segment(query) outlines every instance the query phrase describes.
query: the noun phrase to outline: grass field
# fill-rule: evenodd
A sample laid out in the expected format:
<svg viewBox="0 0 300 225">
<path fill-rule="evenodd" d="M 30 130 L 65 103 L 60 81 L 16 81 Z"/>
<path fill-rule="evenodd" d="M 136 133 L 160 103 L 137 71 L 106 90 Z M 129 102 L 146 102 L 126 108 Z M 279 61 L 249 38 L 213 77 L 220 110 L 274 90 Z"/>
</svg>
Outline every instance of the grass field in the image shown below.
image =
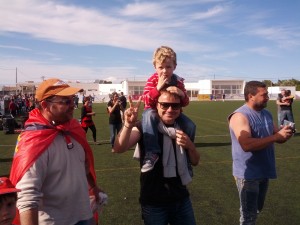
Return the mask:
<svg viewBox="0 0 300 225">
<path fill-rule="evenodd" d="M 232 225 L 239 224 L 239 202 L 237 192 L 232 174 L 231 145 L 226 118 L 235 109 L 244 103 L 240 101 L 229 101 L 227 102 L 192 102 L 184 111 L 197 125 L 195 144 L 201 155 L 200 164 L 194 168 L 194 174 L 193 181 L 189 186 L 197 223 L 203 225 Z M 94 109 L 97 113 L 94 119 L 97 129 L 97 137 L 102 145 L 92 145 L 99 184 L 107 193 L 109 197 L 109 201 L 100 217 L 100 224 L 115 225 L 137 225 L 142 224 L 138 200 L 139 192 L 139 168 L 138 162 L 132 159 L 132 150 L 122 154 L 112 154 L 109 139 L 108 116 L 105 109 L 106 104 L 94 104 Z M 300 163 L 300 136 L 296 134 L 292 139 L 283 145 L 276 144 L 276 154 L 278 179 L 270 181 L 270 186 L 263 212 L 259 216 L 257 225 L 300 225 L 300 177 L 299 173 Z M 5 175 L 9 173 L 15 141 L 18 135 L 5 135 L 1 131 L 0 136 L 0 175 Z M 300 102 L 295 101 L 293 107 L 296 124 L 300 124 Z M 275 101 L 269 101 L 268 108 L 272 113 L 275 121 L 277 118 Z M 75 112 L 75 117 L 79 118 L 80 111 L 78 108 Z M 92 141 L 91 131 L 88 131 L 88 140 Z"/>
</svg>

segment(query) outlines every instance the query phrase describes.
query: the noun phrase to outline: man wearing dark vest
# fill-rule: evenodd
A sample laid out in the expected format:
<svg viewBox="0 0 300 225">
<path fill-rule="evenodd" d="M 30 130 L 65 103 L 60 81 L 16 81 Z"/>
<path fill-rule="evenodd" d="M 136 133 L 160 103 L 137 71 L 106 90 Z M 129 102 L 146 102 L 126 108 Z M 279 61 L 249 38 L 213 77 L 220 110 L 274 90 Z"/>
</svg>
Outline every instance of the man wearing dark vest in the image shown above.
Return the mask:
<svg viewBox="0 0 300 225">
<path fill-rule="evenodd" d="M 140 178 L 141 191 L 140 192 L 140 201 L 142 213 L 142 217 L 145 225 L 162 225 L 166 224 L 177 225 L 195 225 L 194 213 L 188 191 L 187 185 L 192 179 L 191 165 L 195 166 L 198 164 L 200 157 L 193 142 L 195 137 L 187 134 L 187 132 L 181 130 L 181 125 L 177 123 L 177 119 L 181 113 L 182 109 L 182 104 L 178 95 L 162 89 L 156 105 L 157 112 L 160 119 L 158 126 L 158 142 L 162 149 L 162 155 L 154 166 L 153 170 L 147 172 L 141 173 Z M 143 133 L 141 123 L 136 124 L 138 107 L 133 107 L 131 102 L 130 107 L 125 112 L 125 122 L 123 127 L 115 141 L 114 147 L 114 151 L 119 153 L 124 152 L 134 145 L 138 143 L 140 156 L 140 167 L 142 167 L 145 154 L 145 150 L 143 144 Z M 193 134 L 196 132 L 188 132 Z"/>
</svg>

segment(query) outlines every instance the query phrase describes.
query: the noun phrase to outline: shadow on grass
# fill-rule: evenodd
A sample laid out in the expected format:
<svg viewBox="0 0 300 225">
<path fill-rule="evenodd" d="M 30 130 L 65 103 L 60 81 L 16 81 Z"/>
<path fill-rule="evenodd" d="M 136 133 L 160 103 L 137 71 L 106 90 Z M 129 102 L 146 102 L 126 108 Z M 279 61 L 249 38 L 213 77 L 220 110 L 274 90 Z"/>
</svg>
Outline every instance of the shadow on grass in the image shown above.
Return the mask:
<svg viewBox="0 0 300 225">
<path fill-rule="evenodd" d="M 299 131 L 298 133 L 295 133 L 294 136 L 300 136 L 300 135 Z"/>
<path fill-rule="evenodd" d="M 223 146 L 227 146 L 231 145 L 231 142 L 225 143 L 218 143 L 214 142 L 216 143 L 195 143 L 195 146 L 198 147 L 210 147 Z"/>
<path fill-rule="evenodd" d="M 13 158 L 0 158 L 0 162 L 12 162 L 13 160 Z"/>
</svg>

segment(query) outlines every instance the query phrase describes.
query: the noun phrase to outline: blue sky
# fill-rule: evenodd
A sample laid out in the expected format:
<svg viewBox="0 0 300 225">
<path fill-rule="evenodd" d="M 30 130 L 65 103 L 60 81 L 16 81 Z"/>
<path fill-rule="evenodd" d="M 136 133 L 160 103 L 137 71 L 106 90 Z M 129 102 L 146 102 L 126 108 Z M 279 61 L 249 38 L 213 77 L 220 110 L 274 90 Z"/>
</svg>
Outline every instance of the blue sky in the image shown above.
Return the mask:
<svg viewBox="0 0 300 225">
<path fill-rule="evenodd" d="M 178 64 L 175 73 L 185 78 L 187 82 L 194 82 L 203 79 L 229 79 L 262 80 L 269 79 L 275 82 L 279 79 L 300 79 L 300 1 L 296 0 L 180 0 L 59 0 L 52 1 L 43 0 L 0 0 L 0 84 L 15 84 L 17 67 L 17 82 L 32 81 L 40 81 L 44 78 L 58 77 L 65 80 L 85 82 L 93 81 L 97 79 L 109 80 L 118 83 L 126 78 L 130 80 L 146 80 L 154 71 L 152 64 L 152 55 L 154 50 L 161 45 L 171 46 L 177 52 Z"/>
</svg>

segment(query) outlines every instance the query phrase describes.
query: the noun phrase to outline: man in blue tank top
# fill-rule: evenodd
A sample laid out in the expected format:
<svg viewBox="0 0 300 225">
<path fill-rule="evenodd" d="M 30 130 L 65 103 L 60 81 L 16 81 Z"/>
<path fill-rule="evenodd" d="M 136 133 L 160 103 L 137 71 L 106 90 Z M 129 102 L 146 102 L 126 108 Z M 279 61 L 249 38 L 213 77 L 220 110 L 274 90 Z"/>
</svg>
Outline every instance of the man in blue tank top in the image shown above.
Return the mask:
<svg viewBox="0 0 300 225">
<path fill-rule="evenodd" d="M 268 187 L 269 179 L 276 178 L 274 143 L 285 143 L 292 135 L 292 131 L 290 127 L 286 126 L 279 130 L 273 122 L 272 114 L 265 109 L 269 100 L 267 88 L 264 83 L 257 81 L 248 81 L 244 89 L 244 94 L 246 103 L 229 115 L 228 120 L 232 144 L 233 174 L 235 178 L 240 200 L 240 225 L 255 225 L 257 214 L 262 210 Z"/>
</svg>

